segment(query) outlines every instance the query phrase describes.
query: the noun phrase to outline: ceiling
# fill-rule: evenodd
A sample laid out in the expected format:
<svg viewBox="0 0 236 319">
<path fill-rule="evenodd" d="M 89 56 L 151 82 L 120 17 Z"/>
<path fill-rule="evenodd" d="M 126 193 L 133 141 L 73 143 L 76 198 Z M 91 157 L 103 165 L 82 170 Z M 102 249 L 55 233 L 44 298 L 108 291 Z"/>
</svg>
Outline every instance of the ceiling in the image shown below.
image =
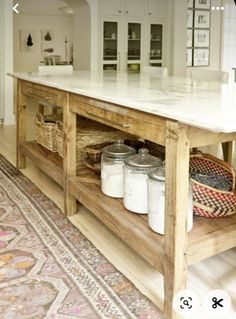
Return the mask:
<svg viewBox="0 0 236 319">
<path fill-rule="evenodd" d="M 14 4 L 19 3 L 19 5 L 17 9 L 21 14 L 33 14 L 54 15 L 68 15 L 68 13 L 64 10 L 58 8 L 63 8 L 68 7 L 68 4 L 62 0 L 14 0 Z"/>
</svg>

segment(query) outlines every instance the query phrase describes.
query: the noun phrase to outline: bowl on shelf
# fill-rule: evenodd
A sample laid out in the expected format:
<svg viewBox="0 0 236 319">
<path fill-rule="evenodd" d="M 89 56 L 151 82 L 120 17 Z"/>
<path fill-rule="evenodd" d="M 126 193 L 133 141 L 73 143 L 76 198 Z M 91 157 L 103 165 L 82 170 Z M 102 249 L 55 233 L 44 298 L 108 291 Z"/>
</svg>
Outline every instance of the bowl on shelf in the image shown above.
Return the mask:
<svg viewBox="0 0 236 319">
<path fill-rule="evenodd" d="M 139 69 L 139 64 L 130 64 L 129 66 L 129 70 L 134 71 L 138 71 Z"/>
</svg>

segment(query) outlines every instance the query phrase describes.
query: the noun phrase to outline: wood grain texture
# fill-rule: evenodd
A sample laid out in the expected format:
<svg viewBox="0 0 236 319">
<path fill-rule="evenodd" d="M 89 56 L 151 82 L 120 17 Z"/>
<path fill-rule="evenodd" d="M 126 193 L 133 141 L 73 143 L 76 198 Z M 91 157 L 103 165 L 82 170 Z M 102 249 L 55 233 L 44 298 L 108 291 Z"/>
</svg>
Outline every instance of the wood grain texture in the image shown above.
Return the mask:
<svg viewBox="0 0 236 319">
<path fill-rule="evenodd" d="M 236 140 L 236 133 L 223 133 L 217 132 L 219 133 L 208 131 L 207 130 L 194 127 L 188 127 L 188 132 L 190 143 L 190 147 L 196 147 L 205 146 L 209 145 L 214 144 Z"/>
<path fill-rule="evenodd" d="M 67 216 L 70 216 L 76 213 L 76 200 L 74 196 L 69 192 L 68 187 L 69 176 L 76 176 L 76 114 L 70 111 L 69 94 L 67 92 L 63 109 L 63 178 L 64 200 L 64 209 Z"/>
<path fill-rule="evenodd" d="M 41 170 L 49 176 L 56 182 L 60 185 L 62 186 L 63 184 L 63 165 L 61 157 L 56 153 L 51 152 L 45 148 L 39 145 L 35 142 L 31 141 L 32 142 L 25 142 L 20 144 L 20 146 L 22 153 L 32 160 Z"/>
<path fill-rule="evenodd" d="M 166 135 L 166 172 L 165 195 L 165 229 L 164 252 L 164 286 L 165 294 L 164 313 L 166 319 L 175 319 L 180 318 L 173 309 L 172 302 L 174 295 L 180 290 L 185 288 L 186 284 L 187 260 L 187 227 L 188 205 L 189 181 L 189 141 L 187 131 L 187 127 L 174 122 L 167 122 Z"/>
<path fill-rule="evenodd" d="M 26 167 L 26 159 L 24 154 L 22 153 L 20 145 L 26 141 L 26 103 L 24 95 L 22 93 L 22 81 L 18 79 L 17 84 L 17 105 L 16 114 L 17 132 L 16 136 L 17 144 L 16 164 L 18 169 L 22 169 Z"/>
<path fill-rule="evenodd" d="M 70 107 L 71 111 L 75 112 L 81 115 L 99 122 L 137 136 L 144 138 L 162 145 L 164 145 L 165 141 L 165 119 L 145 113 L 140 111 L 134 110 L 110 103 L 93 99 L 79 95 L 71 94 L 71 100 Z"/>
<path fill-rule="evenodd" d="M 163 236 L 156 234 L 148 227 L 147 218 L 130 212 L 124 208 L 122 200 L 114 199 L 107 196 L 102 193 L 99 187 L 93 184 L 82 182 L 76 178 L 69 178 L 69 191 L 84 205 L 109 228 L 126 243 L 152 264 L 155 268 L 161 272 L 163 272 L 162 262 L 163 260 Z"/>
<path fill-rule="evenodd" d="M 226 217 L 222 218 L 208 218 L 200 217 L 195 220 L 193 230 L 190 232 L 188 246 L 188 257 L 187 255 L 189 265 L 210 257 L 220 253 L 229 249 L 236 246 L 236 215 Z"/>
<path fill-rule="evenodd" d="M 42 114 L 43 115 L 44 115 L 44 111 L 45 107 L 42 103 L 39 103 L 38 110 L 38 112 Z"/>
<path fill-rule="evenodd" d="M 31 97 L 37 98 L 41 102 L 57 106 L 58 107 L 63 107 L 65 98 L 66 92 L 53 88 L 39 84 L 32 83 L 27 81 L 21 80 L 22 84 L 22 94 L 24 94 Z"/>
</svg>

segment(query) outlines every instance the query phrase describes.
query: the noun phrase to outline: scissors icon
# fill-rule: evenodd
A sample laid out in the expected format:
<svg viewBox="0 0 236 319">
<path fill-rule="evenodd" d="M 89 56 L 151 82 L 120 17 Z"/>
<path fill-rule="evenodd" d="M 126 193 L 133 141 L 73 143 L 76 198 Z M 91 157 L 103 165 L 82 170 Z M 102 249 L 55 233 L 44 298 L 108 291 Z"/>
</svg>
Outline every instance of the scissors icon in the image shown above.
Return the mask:
<svg viewBox="0 0 236 319">
<path fill-rule="evenodd" d="M 212 300 L 214 302 L 212 306 L 213 309 L 216 309 L 218 306 L 223 307 L 224 307 L 223 304 L 220 303 L 224 300 L 222 299 L 217 300 L 217 298 L 215 297 L 213 297 Z"/>
<path fill-rule="evenodd" d="M 192 299 L 191 297 L 188 297 L 188 301 L 187 299 L 184 299 L 184 297 L 181 297 L 180 299 L 181 303 L 183 299 L 183 305 L 180 305 L 181 310 L 182 309 L 186 308 L 183 306 L 187 306 L 189 310 L 190 309 L 192 308 L 192 305 L 188 302 L 193 300 Z"/>
</svg>

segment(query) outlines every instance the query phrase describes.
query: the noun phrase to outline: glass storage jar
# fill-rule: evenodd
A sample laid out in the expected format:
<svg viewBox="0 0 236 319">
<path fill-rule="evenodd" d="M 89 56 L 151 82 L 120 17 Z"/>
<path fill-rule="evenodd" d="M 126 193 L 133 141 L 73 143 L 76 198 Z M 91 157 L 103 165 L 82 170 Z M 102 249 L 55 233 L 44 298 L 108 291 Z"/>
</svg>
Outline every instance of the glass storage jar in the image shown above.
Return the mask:
<svg viewBox="0 0 236 319">
<path fill-rule="evenodd" d="M 128 157 L 136 153 L 135 149 L 131 147 L 126 145 L 120 140 L 115 143 L 109 146 L 104 147 L 102 151 L 101 162 L 101 186 L 102 192 L 108 196 L 116 198 L 123 198 L 124 190 L 124 172 L 123 168 L 124 164 L 124 160 Z"/>
<path fill-rule="evenodd" d="M 148 214 L 147 186 L 148 172 L 156 168 L 162 164 L 162 160 L 156 157 L 149 155 L 147 149 L 143 148 L 139 149 L 139 153 L 130 157 L 125 160 L 124 171 L 124 206 L 129 210 L 136 213 L 143 214 Z"/>
<path fill-rule="evenodd" d="M 161 164 L 161 166 L 154 170 L 148 173 L 148 223 L 150 227 L 153 231 L 158 233 L 164 235 L 165 211 L 165 166 Z M 188 208 L 188 212 L 187 231 L 191 231 L 193 224 L 193 211 L 192 192 L 191 181 L 189 181 L 189 193 Z"/>
</svg>

